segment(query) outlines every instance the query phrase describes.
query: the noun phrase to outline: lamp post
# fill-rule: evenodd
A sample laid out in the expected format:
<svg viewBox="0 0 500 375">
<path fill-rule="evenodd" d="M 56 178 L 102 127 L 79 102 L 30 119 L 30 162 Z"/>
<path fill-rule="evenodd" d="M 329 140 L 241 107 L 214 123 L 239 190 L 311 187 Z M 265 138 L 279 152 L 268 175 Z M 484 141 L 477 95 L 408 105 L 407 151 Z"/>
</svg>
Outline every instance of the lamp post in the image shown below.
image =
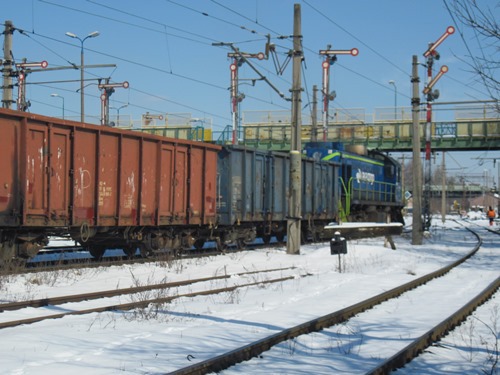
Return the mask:
<svg viewBox="0 0 500 375">
<path fill-rule="evenodd" d="M 83 123 L 85 118 L 84 109 L 84 51 L 83 44 L 84 46 L 84 41 L 89 38 L 93 38 L 98 36 L 101 34 L 97 31 L 94 31 L 86 36 L 86 37 L 82 39 L 75 34 L 70 32 L 68 32 L 64 33 L 68 36 L 79 40 L 81 44 L 81 64 L 80 68 L 81 76 L 80 80 L 81 80 L 80 90 L 81 102 L 81 122 Z"/>
<path fill-rule="evenodd" d="M 62 99 L 62 117 L 64 120 L 65 116 L 65 98 L 62 96 L 56 93 L 53 93 L 49 96 L 53 97 L 57 97 L 61 99 Z"/>
<path fill-rule="evenodd" d="M 119 107 L 109 107 L 115 109 L 116 109 L 117 113 L 117 119 L 116 126 L 120 127 L 120 110 L 128 106 L 128 104 L 125 104 Z"/>
<path fill-rule="evenodd" d="M 397 118 L 397 88 L 396 84 L 394 80 L 391 80 L 387 83 L 394 86 L 394 115 L 395 121 Z"/>
</svg>

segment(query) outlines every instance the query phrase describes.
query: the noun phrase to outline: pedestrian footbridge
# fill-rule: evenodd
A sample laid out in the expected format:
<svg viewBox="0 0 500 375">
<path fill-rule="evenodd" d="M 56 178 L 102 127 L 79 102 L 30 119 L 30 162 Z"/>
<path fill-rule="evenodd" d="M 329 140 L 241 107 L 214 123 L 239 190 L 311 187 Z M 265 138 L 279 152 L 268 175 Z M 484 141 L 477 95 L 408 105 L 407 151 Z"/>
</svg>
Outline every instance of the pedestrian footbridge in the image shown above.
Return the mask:
<svg viewBox="0 0 500 375">
<path fill-rule="evenodd" d="M 365 115 L 334 116 L 327 126 L 326 141 L 333 142 L 341 142 L 347 145 L 364 145 L 370 149 L 374 149 L 398 151 L 407 151 L 412 150 L 413 140 L 413 123 L 411 117 L 411 108 L 403 112 L 393 112 L 392 116 L 388 115 L 376 117 L 367 120 Z M 476 112 L 467 111 L 467 117 L 458 112 L 456 118 L 450 121 L 432 121 L 431 126 L 431 147 L 435 150 L 455 151 L 468 150 L 500 150 L 500 114 L 493 110 Z M 290 148 L 292 130 L 289 112 L 284 112 L 281 116 L 277 116 L 275 112 L 259 112 L 260 115 L 244 116 L 239 133 L 239 143 L 258 148 L 266 148 L 276 150 L 286 150 Z M 314 127 L 310 118 L 305 115 L 301 127 L 301 138 L 303 143 L 316 139 L 320 141 L 324 140 L 324 129 L 322 125 Z M 421 112 L 419 124 L 421 142 L 425 143 L 425 112 Z M 219 143 L 228 143 L 232 138 L 231 129 L 227 129 L 219 138 Z"/>
</svg>

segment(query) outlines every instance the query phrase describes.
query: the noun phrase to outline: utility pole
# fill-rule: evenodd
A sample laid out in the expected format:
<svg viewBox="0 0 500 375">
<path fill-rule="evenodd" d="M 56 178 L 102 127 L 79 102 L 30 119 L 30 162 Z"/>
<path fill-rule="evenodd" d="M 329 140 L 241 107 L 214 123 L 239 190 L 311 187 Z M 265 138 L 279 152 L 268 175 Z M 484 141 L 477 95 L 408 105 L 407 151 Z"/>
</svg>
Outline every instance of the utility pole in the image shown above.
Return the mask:
<svg viewBox="0 0 500 375">
<path fill-rule="evenodd" d="M 302 191 L 301 186 L 302 182 L 301 169 L 301 68 L 303 55 L 302 51 L 301 16 L 301 8 L 300 4 L 294 4 L 293 58 L 292 76 L 292 103 L 291 124 L 292 128 L 290 156 L 290 194 L 287 224 L 287 254 L 300 254 L 301 234 L 301 195 Z"/>
<path fill-rule="evenodd" d="M 13 98 L 13 92 L 12 94 L 13 87 L 11 74 L 12 70 L 13 62 L 11 53 L 12 49 L 12 36 L 15 29 L 14 28 L 12 21 L 8 20 L 5 23 L 4 35 L 3 62 L 3 66 L 2 70 L 3 74 L 3 83 L 2 87 L 3 91 L 2 102 L 2 108 L 11 108 L 11 105 L 14 103 Z"/>
<path fill-rule="evenodd" d="M 313 94 L 312 111 L 311 120 L 312 124 L 311 131 L 311 142 L 316 142 L 317 140 L 317 94 L 318 88 L 317 90 L 317 85 L 313 85 Z"/>
<path fill-rule="evenodd" d="M 412 61 L 412 76 L 411 80 L 412 84 L 412 101 L 413 145 L 413 159 L 412 163 L 413 175 L 413 188 L 412 237 L 412 245 L 422 245 L 422 227 L 421 204 L 421 195 L 422 177 L 420 155 L 420 137 L 419 120 L 420 106 L 419 87 L 418 64 L 418 59 L 416 55 L 414 55 Z"/>
</svg>

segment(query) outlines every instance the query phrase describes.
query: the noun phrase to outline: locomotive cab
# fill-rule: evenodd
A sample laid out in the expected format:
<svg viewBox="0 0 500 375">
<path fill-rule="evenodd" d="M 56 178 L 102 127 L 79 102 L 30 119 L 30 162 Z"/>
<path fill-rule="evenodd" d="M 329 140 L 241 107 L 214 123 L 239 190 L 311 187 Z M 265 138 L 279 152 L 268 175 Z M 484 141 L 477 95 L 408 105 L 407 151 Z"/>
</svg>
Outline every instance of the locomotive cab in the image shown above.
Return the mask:
<svg viewBox="0 0 500 375">
<path fill-rule="evenodd" d="M 308 155 L 323 160 L 339 162 L 341 166 L 340 184 L 341 188 L 341 216 L 344 221 L 366 221 L 383 222 L 394 221 L 403 222 L 401 211 L 403 204 L 401 186 L 401 168 L 398 162 L 388 155 L 376 150 L 367 150 L 362 146 L 355 146 L 345 147 L 349 150 L 344 151 L 344 147 L 341 143 L 325 142 L 306 143 L 304 152 Z"/>
</svg>

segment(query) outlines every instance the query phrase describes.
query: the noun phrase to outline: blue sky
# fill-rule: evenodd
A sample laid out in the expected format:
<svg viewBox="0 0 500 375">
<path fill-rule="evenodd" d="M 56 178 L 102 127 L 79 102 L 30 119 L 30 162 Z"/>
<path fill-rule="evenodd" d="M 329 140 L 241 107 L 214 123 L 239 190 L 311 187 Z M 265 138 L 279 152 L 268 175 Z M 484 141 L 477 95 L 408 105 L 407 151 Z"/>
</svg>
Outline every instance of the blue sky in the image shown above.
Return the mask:
<svg viewBox="0 0 500 375">
<path fill-rule="evenodd" d="M 229 89 L 230 79 L 228 48 L 212 46 L 217 42 L 231 42 L 243 52 L 256 53 L 264 50 L 267 34 L 271 35 L 282 63 L 292 45 L 293 21 L 294 3 L 301 4 L 303 45 L 305 60 L 303 81 L 304 91 L 302 100 L 305 106 L 311 100 L 313 84 L 321 87 L 322 59 L 317 52 L 331 44 L 333 49 L 359 48 L 359 56 L 340 56 L 331 69 L 330 89 L 336 91 L 337 96 L 332 106 L 346 113 L 363 109 L 367 115 L 380 108 L 394 108 L 395 88 L 387 82 L 396 82 L 398 106 L 410 106 L 411 86 L 410 78 L 412 55 L 418 55 L 421 62 L 428 43 L 437 40 L 453 22 L 443 2 L 436 0 L 361 0 L 353 1 L 299 0 L 190 0 L 104 1 L 20 0 L 3 5 L 3 20 L 12 20 L 15 27 L 27 32 L 14 34 L 13 49 L 16 62 L 26 57 L 28 61 L 48 60 L 49 67 L 66 66 L 80 62 L 80 43 L 64 34 L 70 32 L 82 37 L 99 30 L 100 36 L 85 41 L 85 64 L 116 64 L 116 68 L 86 69 L 85 112 L 99 117 L 100 103 L 97 78 L 110 78 L 112 82 L 129 81 L 130 89 L 118 89 L 111 97 L 111 106 L 116 108 L 126 105 L 120 112 L 121 116 L 139 120 L 144 113 L 182 113 L 211 122 L 214 130 L 221 130 L 231 122 Z M 27 96 L 31 103 L 30 112 L 61 116 L 61 100 L 50 96 L 53 92 L 64 97 L 66 117 L 80 119 L 79 72 L 75 70 L 58 70 L 31 74 L 27 82 L 47 82 L 28 86 Z M 463 39 L 455 32 L 438 49 L 442 59 L 435 62 L 435 72 L 445 63 L 450 69 L 436 85 L 441 94 L 440 101 L 465 101 L 490 98 L 463 60 L 467 53 Z M 240 106 L 243 112 L 256 110 L 287 111 L 291 106 L 262 81 L 249 85 L 256 74 L 245 63 L 240 69 L 241 90 L 247 96 Z M 291 85 L 292 67 L 291 62 L 282 75 L 277 75 L 272 60 L 253 61 L 258 70 L 288 97 Z M 468 171 L 476 173 L 478 168 L 491 170 L 490 174 L 498 174 L 492 163 L 487 161 L 479 168 L 477 160 L 465 161 L 471 157 L 500 157 L 500 152 L 457 154 L 458 163 L 469 167 Z M 446 119 L 454 115 L 449 111 L 436 112 L 436 120 Z M 465 40 L 474 48 L 474 36 L 463 29 Z M 422 66 L 419 73 L 424 83 L 426 71 Z M 493 8 L 497 2 L 482 0 Z M 49 83 L 64 80 L 75 81 L 64 83 Z"/>
</svg>

